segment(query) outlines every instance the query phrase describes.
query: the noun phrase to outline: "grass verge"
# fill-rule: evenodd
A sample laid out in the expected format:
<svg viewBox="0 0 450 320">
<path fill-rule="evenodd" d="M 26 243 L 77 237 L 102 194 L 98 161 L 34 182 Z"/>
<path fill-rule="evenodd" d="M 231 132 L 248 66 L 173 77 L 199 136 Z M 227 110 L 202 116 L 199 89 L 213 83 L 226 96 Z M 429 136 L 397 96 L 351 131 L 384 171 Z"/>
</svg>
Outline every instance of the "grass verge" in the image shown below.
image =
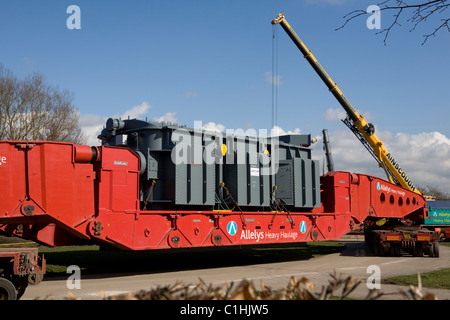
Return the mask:
<svg viewBox="0 0 450 320">
<path fill-rule="evenodd" d="M 429 288 L 443 289 L 450 290 L 450 269 L 443 269 L 441 270 L 434 271 L 419 274 L 421 277 L 422 287 Z M 417 274 L 413 274 L 415 275 L 410 275 L 393 277 L 382 280 L 382 283 L 387 284 L 391 284 L 407 286 L 412 285 L 418 287 L 418 278 Z"/>
<path fill-rule="evenodd" d="M 444 269 L 423 273 L 420 274 L 421 278 L 422 286 L 428 288 L 445 289 L 450 290 L 450 268 L 448 269 Z M 412 275 L 399 276 L 383 279 L 381 283 L 387 284 L 391 284 L 407 286 L 411 285 L 418 286 L 418 277 L 416 273 Z M 442 246 L 450 246 L 450 242 L 443 242 L 439 244 Z"/>
</svg>

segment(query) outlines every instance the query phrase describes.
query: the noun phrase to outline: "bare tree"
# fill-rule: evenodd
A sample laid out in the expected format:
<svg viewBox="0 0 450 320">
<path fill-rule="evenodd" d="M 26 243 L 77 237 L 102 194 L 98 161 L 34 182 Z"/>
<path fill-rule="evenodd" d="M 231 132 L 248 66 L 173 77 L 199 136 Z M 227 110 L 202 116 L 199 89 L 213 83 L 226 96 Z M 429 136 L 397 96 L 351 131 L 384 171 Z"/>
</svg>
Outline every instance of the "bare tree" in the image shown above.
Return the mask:
<svg viewBox="0 0 450 320">
<path fill-rule="evenodd" d="M 421 187 L 418 187 L 421 192 L 426 195 L 431 196 L 435 198 L 435 200 L 450 200 L 450 194 L 446 191 L 445 191 L 440 188 L 436 186 L 431 186 L 429 185 L 423 188 Z"/>
<path fill-rule="evenodd" d="M 378 4 L 380 11 L 393 12 L 393 19 L 388 26 L 377 33 L 378 34 L 385 34 L 384 41 L 385 44 L 391 30 L 395 27 L 400 27 L 402 18 L 406 18 L 406 22 L 411 25 L 410 31 L 414 31 L 419 25 L 427 22 L 433 26 L 429 32 L 429 33 L 424 34 L 424 39 L 422 45 L 431 37 L 436 35 L 439 31 L 446 30 L 450 33 L 450 22 L 449 11 L 446 10 L 450 7 L 450 0 L 423 0 L 419 1 L 399 0 L 386 0 Z M 367 14 L 366 10 L 359 9 L 351 12 L 344 17 L 346 20 L 344 24 L 336 30 L 338 30 L 346 26 L 348 22 L 356 18 Z"/>
<path fill-rule="evenodd" d="M 47 84 L 43 75 L 36 73 L 27 77 L 23 80 L 18 80 L 16 76 L 9 70 L 0 64 L 0 140 L 34 140 L 61 141 L 72 142 L 78 144 L 86 144 L 86 138 L 83 133 L 79 124 L 80 115 L 73 105 L 73 96 L 67 91 L 61 91 Z"/>
</svg>

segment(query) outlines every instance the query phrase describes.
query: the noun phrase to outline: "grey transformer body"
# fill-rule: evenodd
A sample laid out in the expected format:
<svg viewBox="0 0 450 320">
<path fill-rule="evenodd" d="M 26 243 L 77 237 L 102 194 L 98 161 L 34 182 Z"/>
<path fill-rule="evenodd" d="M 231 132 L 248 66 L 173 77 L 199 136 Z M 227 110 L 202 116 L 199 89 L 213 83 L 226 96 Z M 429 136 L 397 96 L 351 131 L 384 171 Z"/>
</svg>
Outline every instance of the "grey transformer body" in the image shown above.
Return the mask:
<svg viewBox="0 0 450 320">
<path fill-rule="evenodd" d="M 111 118 L 107 120 L 106 126 L 98 137 L 103 145 L 128 147 L 140 157 L 140 193 L 141 209 L 152 210 L 174 209 L 185 210 L 230 210 L 253 211 L 309 211 L 314 207 L 320 207 L 320 181 L 318 160 L 311 160 L 311 136 L 294 134 L 274 137 L 252 136 L 243 134 L 206 131 L 200 128 L 189 128 L 170 123 L 152 122 L 136 119 L 123 120 Z"/>
</svg>

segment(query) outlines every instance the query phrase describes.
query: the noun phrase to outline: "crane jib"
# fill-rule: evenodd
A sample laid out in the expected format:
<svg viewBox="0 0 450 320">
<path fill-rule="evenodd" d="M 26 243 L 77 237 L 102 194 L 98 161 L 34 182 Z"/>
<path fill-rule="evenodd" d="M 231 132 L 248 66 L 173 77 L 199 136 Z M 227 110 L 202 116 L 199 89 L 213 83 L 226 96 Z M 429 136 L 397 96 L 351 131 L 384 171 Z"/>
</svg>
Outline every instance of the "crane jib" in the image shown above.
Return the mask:
<svg viewBox="0 0 450 320">
<path fill-rule="evenodd" d="M 406 174 L 393 157 L 389 152 L 386 156 L 386 157 L 392 165 L 402 178 L 407 185 L 411 188 L 411 191 L 415 191 L 415 187 L 412 182 Z"/>
<path fill-rule="evenodd" d="M 280 13 L 272 22 L 272 24 L 280 24 L 294 43 L 303 54 L 305 58 L 323 81 L 333 95 L 345 110 L 348 116 L 348 122 L 352 124 L 348 128 L 354 127 L 356 131 L 351 131 L 361 133 L 360 140 L 366 147 L 369 145 L 374 155 L 378 162 L 383 161 L 386 165 L 385 169 L 388 176 L 389 181 L 393 182 L 392 177 L 394 177 L 404 188 L 416 193 L 421 194 L 412 183 L 407 175 L 389 153 L 387 155 L 388 161 L 380 157 L 385 157 L 379 154 L 378 150 L 383 144 L 374 134 L 374 128 L 373 124 L 367 122 L 363 117 L 359 115 L 335 83 L 330 77 L 311 52 L 295 32 L 285 19 L 284 14 Z M 387 153 L 383 146 L 383 155 Z"/>
<path fill-rule="evenodd" d="M 329 90 L 335 97 L 346 111 L 352 120 L 355 122 L 359 120 L 359 117 L 353 107 L 337 86 L 318 61 L 312 53 L 306 46 L 289 24 L 284 19 L 284 15 L 282 20 L 275 22 L 280 24 L 294 43 L 303 54 L 305 59 L 307 60 L 322 80 L 325 83 Z"/>
</svg>

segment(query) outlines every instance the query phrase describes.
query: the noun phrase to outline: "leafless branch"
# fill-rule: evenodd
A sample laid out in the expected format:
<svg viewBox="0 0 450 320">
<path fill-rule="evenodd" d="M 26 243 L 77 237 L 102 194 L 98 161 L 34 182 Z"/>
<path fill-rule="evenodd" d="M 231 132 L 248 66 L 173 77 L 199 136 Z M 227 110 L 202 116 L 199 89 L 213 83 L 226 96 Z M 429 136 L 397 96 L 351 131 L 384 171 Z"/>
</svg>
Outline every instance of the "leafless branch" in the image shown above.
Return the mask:
<svg viewBox="0 0 450 320">
<path fill-rule="evenodd" d="M 393 19 L 389 26 L 376 33 L 379 34 L 384 34 L 384 42 L 385 46 L 388 37 L 392 29 L 397 26 L 401 27 L 400 21 L 405 15 L 410 14 L 405 21 L 412 25 L 410 32 L 415 30 L 421 24 L 426 22 L 433 23 L 428 21 L 433 17 L 437 18 L 442 17 L 450 6 L 449 0 L 436 0 L 422 1 L 419 3 L 411 4 L 411 1 L 395 0 L 386 0 L 376 5 L 380 8 L 380 12 L 393 12 Z M 450 33 L 450 18 L 444 17 L 439 20 L 438 26 L 434 26 L 434 31 L 424 35 L 424 40 L 422 46 L 431 37 L 436 35 L 438 31 L 447 29 Z M 367 14 L 366 10 L 359 9 L 351 12 L 344 16 L 345 21 L 342 26 L 336 29 L 337 30 L 344 28 L 350 21 Z"/>
</svg>

